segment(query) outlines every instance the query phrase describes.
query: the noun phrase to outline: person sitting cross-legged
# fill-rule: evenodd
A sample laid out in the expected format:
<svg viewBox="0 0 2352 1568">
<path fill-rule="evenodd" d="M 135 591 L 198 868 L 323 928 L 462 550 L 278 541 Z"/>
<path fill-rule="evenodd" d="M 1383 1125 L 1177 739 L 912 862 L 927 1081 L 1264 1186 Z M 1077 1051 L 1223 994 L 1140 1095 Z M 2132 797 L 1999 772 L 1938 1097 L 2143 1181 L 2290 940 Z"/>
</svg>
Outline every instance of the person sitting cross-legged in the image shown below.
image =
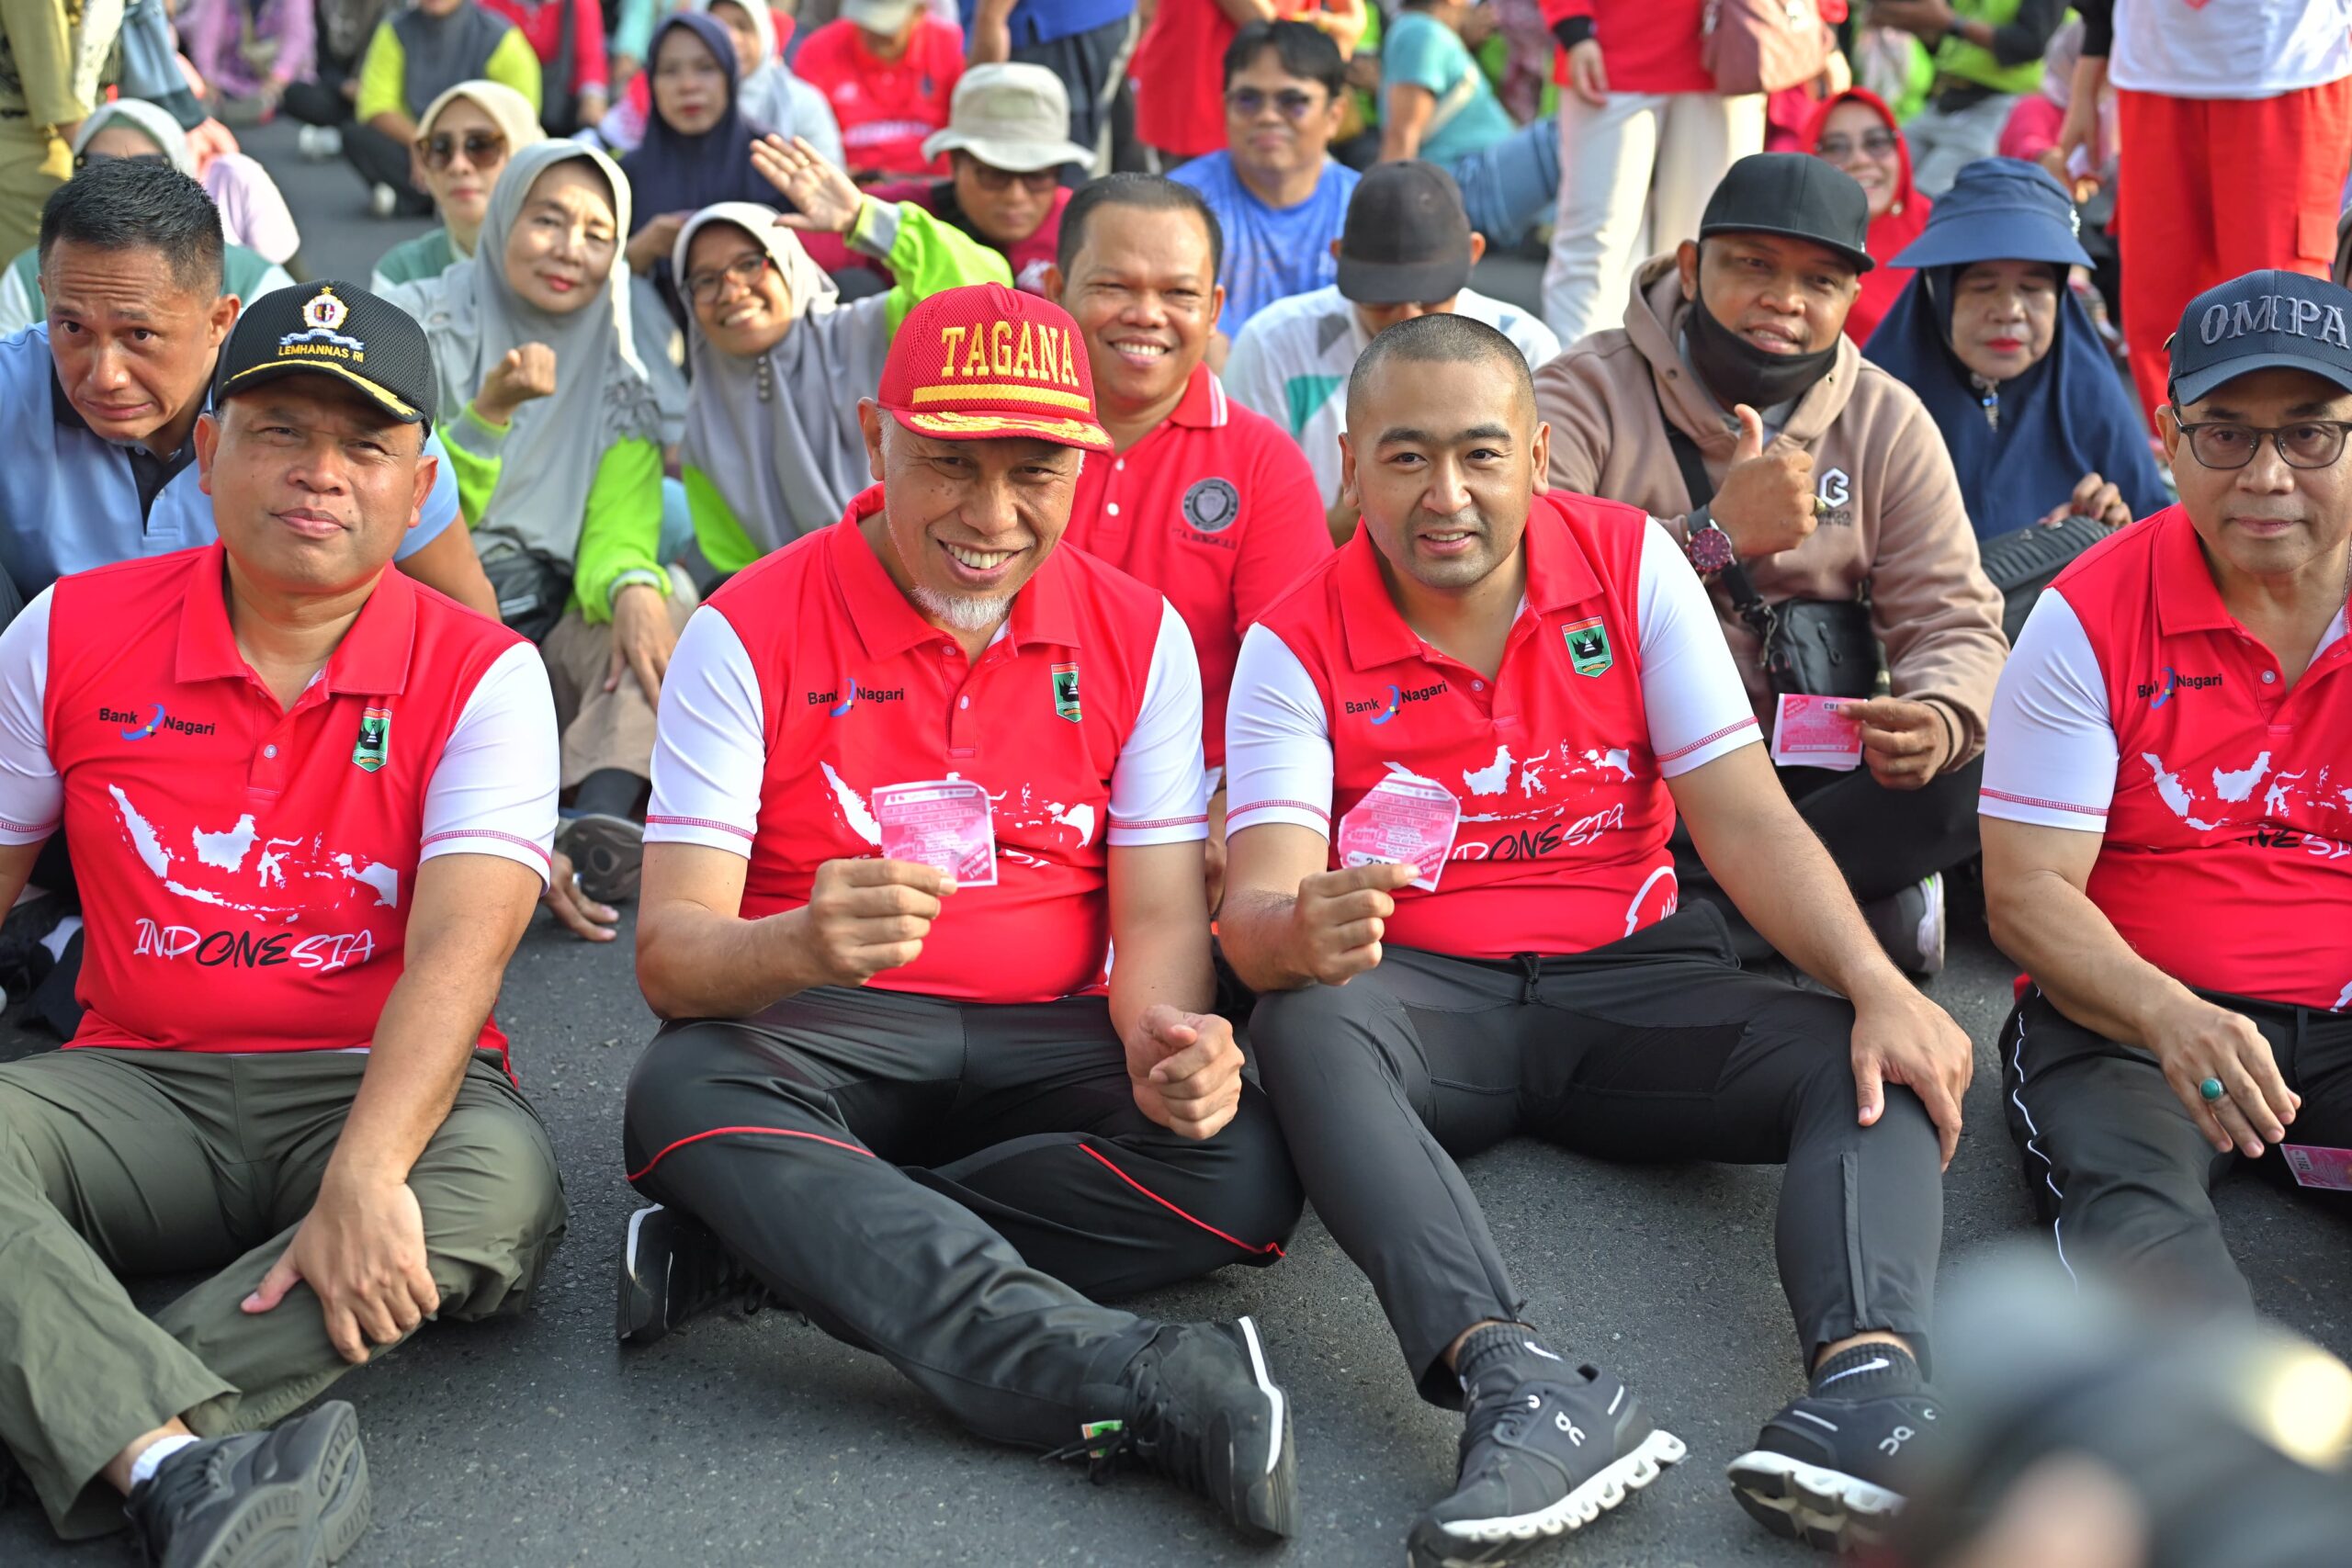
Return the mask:
<svg viewBox="0 0 2352 1568">
<path fill-rule="evenodd" d="M 556 815 L 557 739 L 548 679 L 523 638 L 389 568 L 435 481 L 422 444 L 436 402 L 424 336 L 412 318 L 351 285 L 332 282 L 257 299 L 223 347 L 215 402 L 197 424 L 198 459 L 219 531 L 214 543 L 61 578 L 0 634 L 0 906 L 17 894 L 42 842 L 61 828 L 73 849 L 89 939 L 78 991 L 86 1010 L 70 1047 L 0 1067 L 0 1438 L 62 1537 L 95 1536 L 130 1520 L 150 1562 L 189 1568 L 333 1562 L 349 1551 L 368 1519 L 368 1476 L 350 1404 L 302 1405 L 434 1318 L 468 1321 L 522 1309 L 563 1230 L 566 1211 L 549 1139 L 511 1075 L 492 1001 L 547 877 Z M 151 1318 L 134 1307 L 119 1275 L 214 1271 Z"/>
<path fill-rule="evenodd" d="M 1305 1186 L 1328 1230 L 1374 1285 L 1423 1398 L 1467 1410 L 1457 1489 L 1419 1520 L 1410 1541 L 1417 1563 L 1489 1563 L 1591 1520 L 1685 1453 L 1614 1373 L 1565 1359 L 1534 1325 L 1455 1160 L 1523 1130 L 1602 1158 L 1784 1164 L 1777 1251 L 1810 1387 L 1772 1417 L 1730 1473 L 1741 1504 L 1777 1532 L 1842 1547 L 1872 1540 L 1898 1506 L 1938 1409 L 1921 1371 L 1942 1217 L 1939 1163 L 1953 1152 L 1973 1059 L 1968 1037 L 1879 953 L 1834 864 L 1780 790 L 1701 585 L 1667 532 L 1634 508 L 1540 490 L 1548 446 L 1521 352 L 1491 326 L 1438 313 L 1387 327 L 1352 368 L 1343 473 L 1363 519 L 1351 543 L 1269 608 L 1247 635 L 1227 713 L 1228 878 L 1218 927 L 1227 961 L 1261 998 L 1250 1021 L 1253 1055 Z M 1749 919 L 1836 996 L 1741 971 L 1714 906 L 1679 908 L 1669 836 L 1679 812 L 1713 875 Z"/>
<path fill-rule="evenodd" d="M 907 314 L 860 420 L 875 485 L 851 501 L 845 517 L 741 570 L 687 621 L 660 711 L 639 936 L 639 979 L 664 1025 L 630 1077 L 623 1132 L 629 1180 L 661 1206 L 632 1221 L 622 1257 L 621 1337 L 653 1339 L 698 1307 L 755 1284 L 849 1344 L 877 1352 L 983 1437 L 1144 1464 L 1204 1492 L 1248 1534 L 1285 1536 L 1297 1516 L 1290 1424 L 1253 1321 L 1171 1325 L 1095 1303 L 1240 1263 L 1276 1262 L 1302 1206 L 1273 1120 L 1212 998 L 1200 674 L 1186 626 L 1159 593 L 1062 543 L 1082 455 L 1109 461 L 1085 344 L 1069 313 L 993 283 L 941 290 Z"/>
</svg>

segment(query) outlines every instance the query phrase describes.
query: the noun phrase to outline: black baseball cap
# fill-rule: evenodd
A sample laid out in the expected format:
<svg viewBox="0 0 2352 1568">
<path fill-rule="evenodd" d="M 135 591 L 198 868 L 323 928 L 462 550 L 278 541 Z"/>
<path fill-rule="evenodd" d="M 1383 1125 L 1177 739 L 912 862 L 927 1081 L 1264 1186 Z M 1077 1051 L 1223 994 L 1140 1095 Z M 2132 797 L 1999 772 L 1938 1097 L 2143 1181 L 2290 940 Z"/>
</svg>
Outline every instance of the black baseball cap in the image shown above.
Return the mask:
<svg viewBox="0 0 2352 1568">
<path fill-rule="evenodd" d="M 1336 283 L 1341 297 L 1365 305 L 1432 304 L 1453 298 L 1468 282 L 1472 268 L 1471 231 L 1459 188 L 1451 173 L 1430 162 L 1412 160 L 1380 164 L 1363 175 L 1351 199 L 1340 244 Z"/>
<path fill-rule="evenodd" d="M 1863 273 L 1875 265 L 1866 247 L 1870 219 L 1868 197 L 1851 176 L 1826 160 L 1804 153 L 1770 152 L 1747 155 L 1733 164 L 1711 196 L 1697 231 L 1700 239 L 1728 232 L 1762 233 L 1812 242 L 1838 253 Z"/>
<path fill-rule="evenodd" d="M 430 423 L 436 415 L 436 387 L 429 346 L 421 327 L 407 312 L 353 284 L 329 281 L 277 289 L 259 297 L 245 308 L 219 357 L 214 390 L 215 402 L 285 376 L 328 373 L 357 389 L 390 416 L 403 423 Z"/>
<path fill-rule="evenodd" d="M 2188 302 L 2169 346 L 2172 402 L 2180 407 L 2202 399 L 2231 379 L 2263 368 L 2284 367 L 2304 370 L 2352 393 L 2352 291 L 2324 279 L 2281 270 L 2254 271 L 2208 290 Z"/>
</svg>

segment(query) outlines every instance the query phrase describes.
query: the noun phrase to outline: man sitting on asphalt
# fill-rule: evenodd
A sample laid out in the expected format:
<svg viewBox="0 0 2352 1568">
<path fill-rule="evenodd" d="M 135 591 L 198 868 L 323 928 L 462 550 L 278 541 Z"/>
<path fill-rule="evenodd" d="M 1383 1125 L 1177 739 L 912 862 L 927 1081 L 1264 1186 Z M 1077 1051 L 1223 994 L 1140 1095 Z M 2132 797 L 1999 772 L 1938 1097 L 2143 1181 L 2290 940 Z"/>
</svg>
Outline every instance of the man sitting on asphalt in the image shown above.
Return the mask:
<svg viewBox="0 0 2352 1568">
<path fill-rule="evenodd" d="M 2030 1185 L 2066 1260 L 2128 1273 L 2162 1299 L 2224 1311 L 2252 1306 L 2210 1197 L 2212 1181 L 2245 1156 L 2281 1181 L 2341 1186 L 2340 1149 L 2351 1144 L 2352 932 L 2352 647 L 2346 597 L 2352 580 L 2352 291 L 2296 274 L 2265 270 L 2192 299 L 2171 342 L 2169 400 L 2157 415 L 2181 501 L 2094 547 L 2056 579 L 2027 620 L 1994 704 L 1982 804 L 1986 906 L 1996 941 L 2031 979 L 2002 1036 L 2004 1104 Z"/>
<path fill-rule="evenodd" d="M 28 599 L 64 574 L 208 543 L 215 537 L 213 509 L 200 491 L 193 431 L 209 404 L 218 351 L 236 321 L 243 302 L 221 292 L 220 215 L 201 186 L 171 168 L 121 159 L 86 168 L 54 192 L 43 212 L 39 249 L 48 321 L 0 343 L 0 415 L 20 433 L 0 471 L 0 563 Z M 428 431 L 424 455 L 434 460 L 434 483 L 416 528 L 397 538 L 396 561 L 408 575 L 495 619 L 497 603 L 459 517 L 456 481 L 439 466 L 440 444 Z"/>
<path fill-rule="evenodd" d="M 1782 766 L 1781 782 L 1830 852 L 1883 947 L 1907 971 L 1929 975 L 1941 969 L 1944 940 L 1941 873 L 1977 852 L 1974 807 L 1984 720 L 2005 652 L 2001 596 L 1985 577 L 1944 441 L 1918 398 L 1859 351 L 1841 331 L 1870 259 L 1868 197 L 1844 170 L 1801 153 L 1765 153 L 1740 160 L 1714 191 L 1693 240 L 1641 268 L 1623 329 L 1593 333 L 1536 376 L 1539 412 L 1552 424 L 1551 485 L 1637 505 L 1661 519 L 1713 592 L 1716 612 L 1760 719 L 1774 724 L 1780 694 L 1847 700 L 1841 716 L 1859 723 L 1860 762 Z M 1807 628 L 1838 634 L 1843 690 L 1807 689 L 1765 668 Z M 1732 910 L 1688 844 L 1677 840 L 1684 888 Z M 1883 645 L 1892 695 L 1875 697 L 1876 644 Z M 1745 958 L 1765 956 L 1760 938 L 1733 922 Z"/>
<path fill-rule="evenodd" d="M 1201 669 L 1209 797 L 1209 905 L 1213 911 L 1223 878 L 1225 709 L 1243 633 L 1283 589 L 1331 553 L 1305 459 L 1274 423 L 1233 403 L 1204 359 L 1223 293 L 1216 282 L 1221 240 L 1216 219 L 1193 189 L 1156 175 L 1117 173 L 1082 187 L 1070 204 L 1057 266 L 1048 275 L 1046 292 L 1076 320 L 1091 367 L 1098 415 L 1112 442 L 1112 460 L 1086 462 L 1077 478 L 1068 541 L 1165 593 L 1189 628 Z"/>
<path fill-rule="evenodd" d="M 1518 345 L 1532 370 L 1556 356 L 1561 345 L 1539 316 L 1471 289 L 1467 281 L 1486 248 L 1485 236 L 1472 230 L 1453 176 L 1432 163 L 1403 162 L 1379 164 L 1363 176 L 1349 204 L 1346 230 L 1333 244 L 1339 280 L 1331 286 L 1277 301 L 1259 313 L 1234 344 L 1225 378 L 1235 399 L 1288 429 L 1307 457 L 1334 541 L 1345 543 L 1358 517 L 1340 485 L 1340 444 L 1350 371 L 1373 337 L 1390 324 L 1430 313 L 1454 312 L 1495 327 Z"/>
<path fill-rule="evenodd" d="M 1778 788 L 1703 592 L 1669 536 L 1628 506 L 1540 491 L 1548 450 L 1522 355 L 1494 329 L 1455 315 L 1406 321 L 1377 336 L 1352 371 L 1344 476 L 1363 513 L 1356 537 L 1273 605 L 1246 638 L 1229 715 L 1229 884 L 1219 923 L 1227 960 L 1261 998 L 1250 1025 L 1256 1063 L 1317 1213 L 1374 1285 L 1424 1398 L 1467 1410 L 1457 1489 L 1415 1526 L 1416 1562 L 1485 1564 L 1591 1520 L 1684 1454 L 1615 1375 L 1565 1359 L 1541 1340 L 1454 1160 L 1523 1130 L 1600 1157 L 1785 1163 L 1777 1251 L 1812 1387 L 1773 1417 L 1731 1473 L 1741 1503 L 1778 1533 L 1849 1546 L 1884 1529 L 1937 1405 L 1920 1370 L 1942 1219 L 1939 1161 L 1951 1159 L 1973 1062 L 1969 1039 L 1879 953 L 1831 863 Z M 1679 908 L 1668 836 L 1679 812 L 1718 882 L 1773 943 L 1837 997 L 1741 971 L 1713 906 Z"/>
<path fill-rule="evenodd" d="M 1237 32 L 1223 59 L 1227 146 L 1171 170 L 1170 177 L 1199 191 L 1218 221 L 1225 245 L 1218 277 L 1226 295 L 1218 329 L 1229 342 L 1257 312 L 1278 299 L 1329 284 L 1336 269 L 1329 246 L 1340 236 L 1358 174 L 1328 154 L 1344 111 L 1346 62 L 1328 33 L 1307 22 L 1284 20 L 1250 23 Z"/>
<path fill-rule="evenodd" d="M 431 1316 L 470 1320 L 521 1308 L 562 1231 L 565 1209 L 548 1138 L 511 1079 L 491 1004 L 545 878 L 556 816 L 557 744 L 549 687 L 534 649 L 509 631 L 387 568 L 436 479 L 421 444 L 435 401 L 425 337 L 414 321 L 350 284 L 278 290 L 248 310 L 222 349 L 213 403 L 196 423 L 197 466 L 219 536 L 214 543 L 60 579 L 0 637 L 0 906 L 17 894 L 41 842 L 62 825 L 78 867 L 90 941 L 79 991 L 87 1010 L 70 1048 L 0 1066 L 0 1437 L 62 1536 L 95 1536 L 130 1518 L 151 1562 L 196 1568 L 336 1561 L 367 1525 L 368 1475 L 350 1404 L 293 1412 Z M 151 1319 L 138 1312 L 116 1276 L 220 1269 Z"/>
<path fill-rule="evenodd" d="M 1204 1493 L 1250 1535 L 1286 1536 L 1297 1506 L 1289 1422 L 1253 1324 L 1158 1324 L 1092 1302 L 1279 1257 L 1302 1205 L 1273 1119 L 1211 999 L 1199 675 L 1186 627 L 1161 595 L 1062 542 L 1082 454 L 1109 462 L 1085 351 L 1069 314 L 1037 298 L 990 284 L 938 292 L 908 314 L 860 420 L 876 479 L 838 525 L 806 536 L 738 574 L 691 618 L 670 667 L 654 763 L 637 965 L 648 1000 L 667 1020 L 628 1084 L 624 1140 L 630 1182 L 662 1205 L 632 1220 L 620 1271 L 622 1337 L 651 1339 L 696 1308 L 755 1282 L 846 1342 L 877 1352 L 983 1437 L 1148 1465 Z"/>
</svg>

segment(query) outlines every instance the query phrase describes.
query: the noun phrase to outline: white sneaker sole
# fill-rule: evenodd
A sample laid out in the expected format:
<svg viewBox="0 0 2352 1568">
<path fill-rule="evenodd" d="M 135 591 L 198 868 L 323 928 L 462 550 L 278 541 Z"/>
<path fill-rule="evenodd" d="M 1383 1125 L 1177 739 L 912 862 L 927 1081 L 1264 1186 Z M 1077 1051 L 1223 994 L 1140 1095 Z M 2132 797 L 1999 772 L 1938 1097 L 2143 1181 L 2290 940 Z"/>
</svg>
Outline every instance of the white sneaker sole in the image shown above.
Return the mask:
<svg viewBox="0 0 2352 1568">
<path fill-rule="evenodd" d="M 1887 1528 L 1905 1506 L 1904 1495 L 1853 1476 L 1760 1449 L 1734 1460 L 1727 1472 L 1740 1502 L 1767 1528 L 1818 1547 L 1848 1551 L 1882 1543 Z"/>
<path fill-rule="evenodd" d="M 1264 1472 L 1271 1475 L 1281 1459 L 1283 1436 L 1287 1429 L 1285 1416 L 1285 1396 L 1272 1380 L 1254 1322 L 1246 1314 L 1236 1320 L 1244 1338 L 1254 1381 L 1269 1404 L 1269 1424 L 1272 1436 Z"/>
<path fill-rule="evenodd" d="M 1687 1444 L 1668 1431 L 1655 1428 L 1634 1451 L 1612 1462 L 1555 1503 L 1536 1513 L 1483 1520 L 1448 1521 L 1438 1528 L 1443 1537 L 1467 1550 L 1464 1555 L 1441 1555 L 1435 1560 L 1445 1568 L 1479 1568 L 1505 1560 L 1492 1551 L 1496 1546 L 1564 1535 L 1587 1526 L 1657 1480 L 1663 1470 L 1686 1457 Z"/>
</svg>

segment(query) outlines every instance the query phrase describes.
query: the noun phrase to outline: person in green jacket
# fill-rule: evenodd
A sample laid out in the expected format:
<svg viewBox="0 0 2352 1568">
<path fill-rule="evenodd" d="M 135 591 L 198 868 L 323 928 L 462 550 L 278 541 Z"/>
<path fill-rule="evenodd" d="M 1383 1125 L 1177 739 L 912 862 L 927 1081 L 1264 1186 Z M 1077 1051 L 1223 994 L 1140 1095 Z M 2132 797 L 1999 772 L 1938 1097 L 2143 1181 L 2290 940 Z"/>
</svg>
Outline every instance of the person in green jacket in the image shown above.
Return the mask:
<svg viewBox="0 0 2352 1568">
<path fill-rule="evenodd" d="M 1946 193 L 1964 165 L 1995 154 L 2001 131 L 2018 97 L 2039 88 L 2043 53 L 2068 10 L 2067 0 L 1871 0 L 1870 23 L 1914 34 L 1934 55 L 1934 77 L 1925 107 L 1902 127 L 1912 152 L 1915 187 L 1931 199 Z"/>
<path fill-rule="evenodd" d="M 539 644 L 555 694 L 562 741 L 562 786 L 575 795 L 556 845 L 576 865 L 586 897 L 609 904 L 635 894 L 643 832 L 639 800 L 649 782 L 661 679 L 695 595 L 686 578 L 667 569 L 658 549 L 662 511 L 662 414 L 653 381 L 633 342 L 629 277 L 620 249 L 631 209 L 628 180 L 604 153 L 570 141 L 547 141 L 516 151 L 492 193 L 473 255 L 432 279 L 397 287 L 385 296 L 422 322 L 435 359 L 442 437 L 458 484 L 459 502 L 508 625 Z"/>
<path fill-rule="evenodd" d="M 871 479 L 856 412 L 859 398 L 876 395 L 889 343 L 908 310 L 932 293 L 967 284 L 1012 281 L 1004 256 L 914 205 L 868 197 L 806 141 L 771 136 L 754 146 L 754 164 L 798 209 L 789 218 L 755 202 L 722 202 L 704 209 L 684 223 L 673 246 L 673 269 L 691 307 L 688 338 L 692 380 L 681 457 L 697 542 L 713 568 L 730 574 L 797 536 L 837 521 Z M 846 302 L 795 237 L 793 231 L 834 232 L 887 265 L 897 282 L 888 294 Z"/>
</svg>

